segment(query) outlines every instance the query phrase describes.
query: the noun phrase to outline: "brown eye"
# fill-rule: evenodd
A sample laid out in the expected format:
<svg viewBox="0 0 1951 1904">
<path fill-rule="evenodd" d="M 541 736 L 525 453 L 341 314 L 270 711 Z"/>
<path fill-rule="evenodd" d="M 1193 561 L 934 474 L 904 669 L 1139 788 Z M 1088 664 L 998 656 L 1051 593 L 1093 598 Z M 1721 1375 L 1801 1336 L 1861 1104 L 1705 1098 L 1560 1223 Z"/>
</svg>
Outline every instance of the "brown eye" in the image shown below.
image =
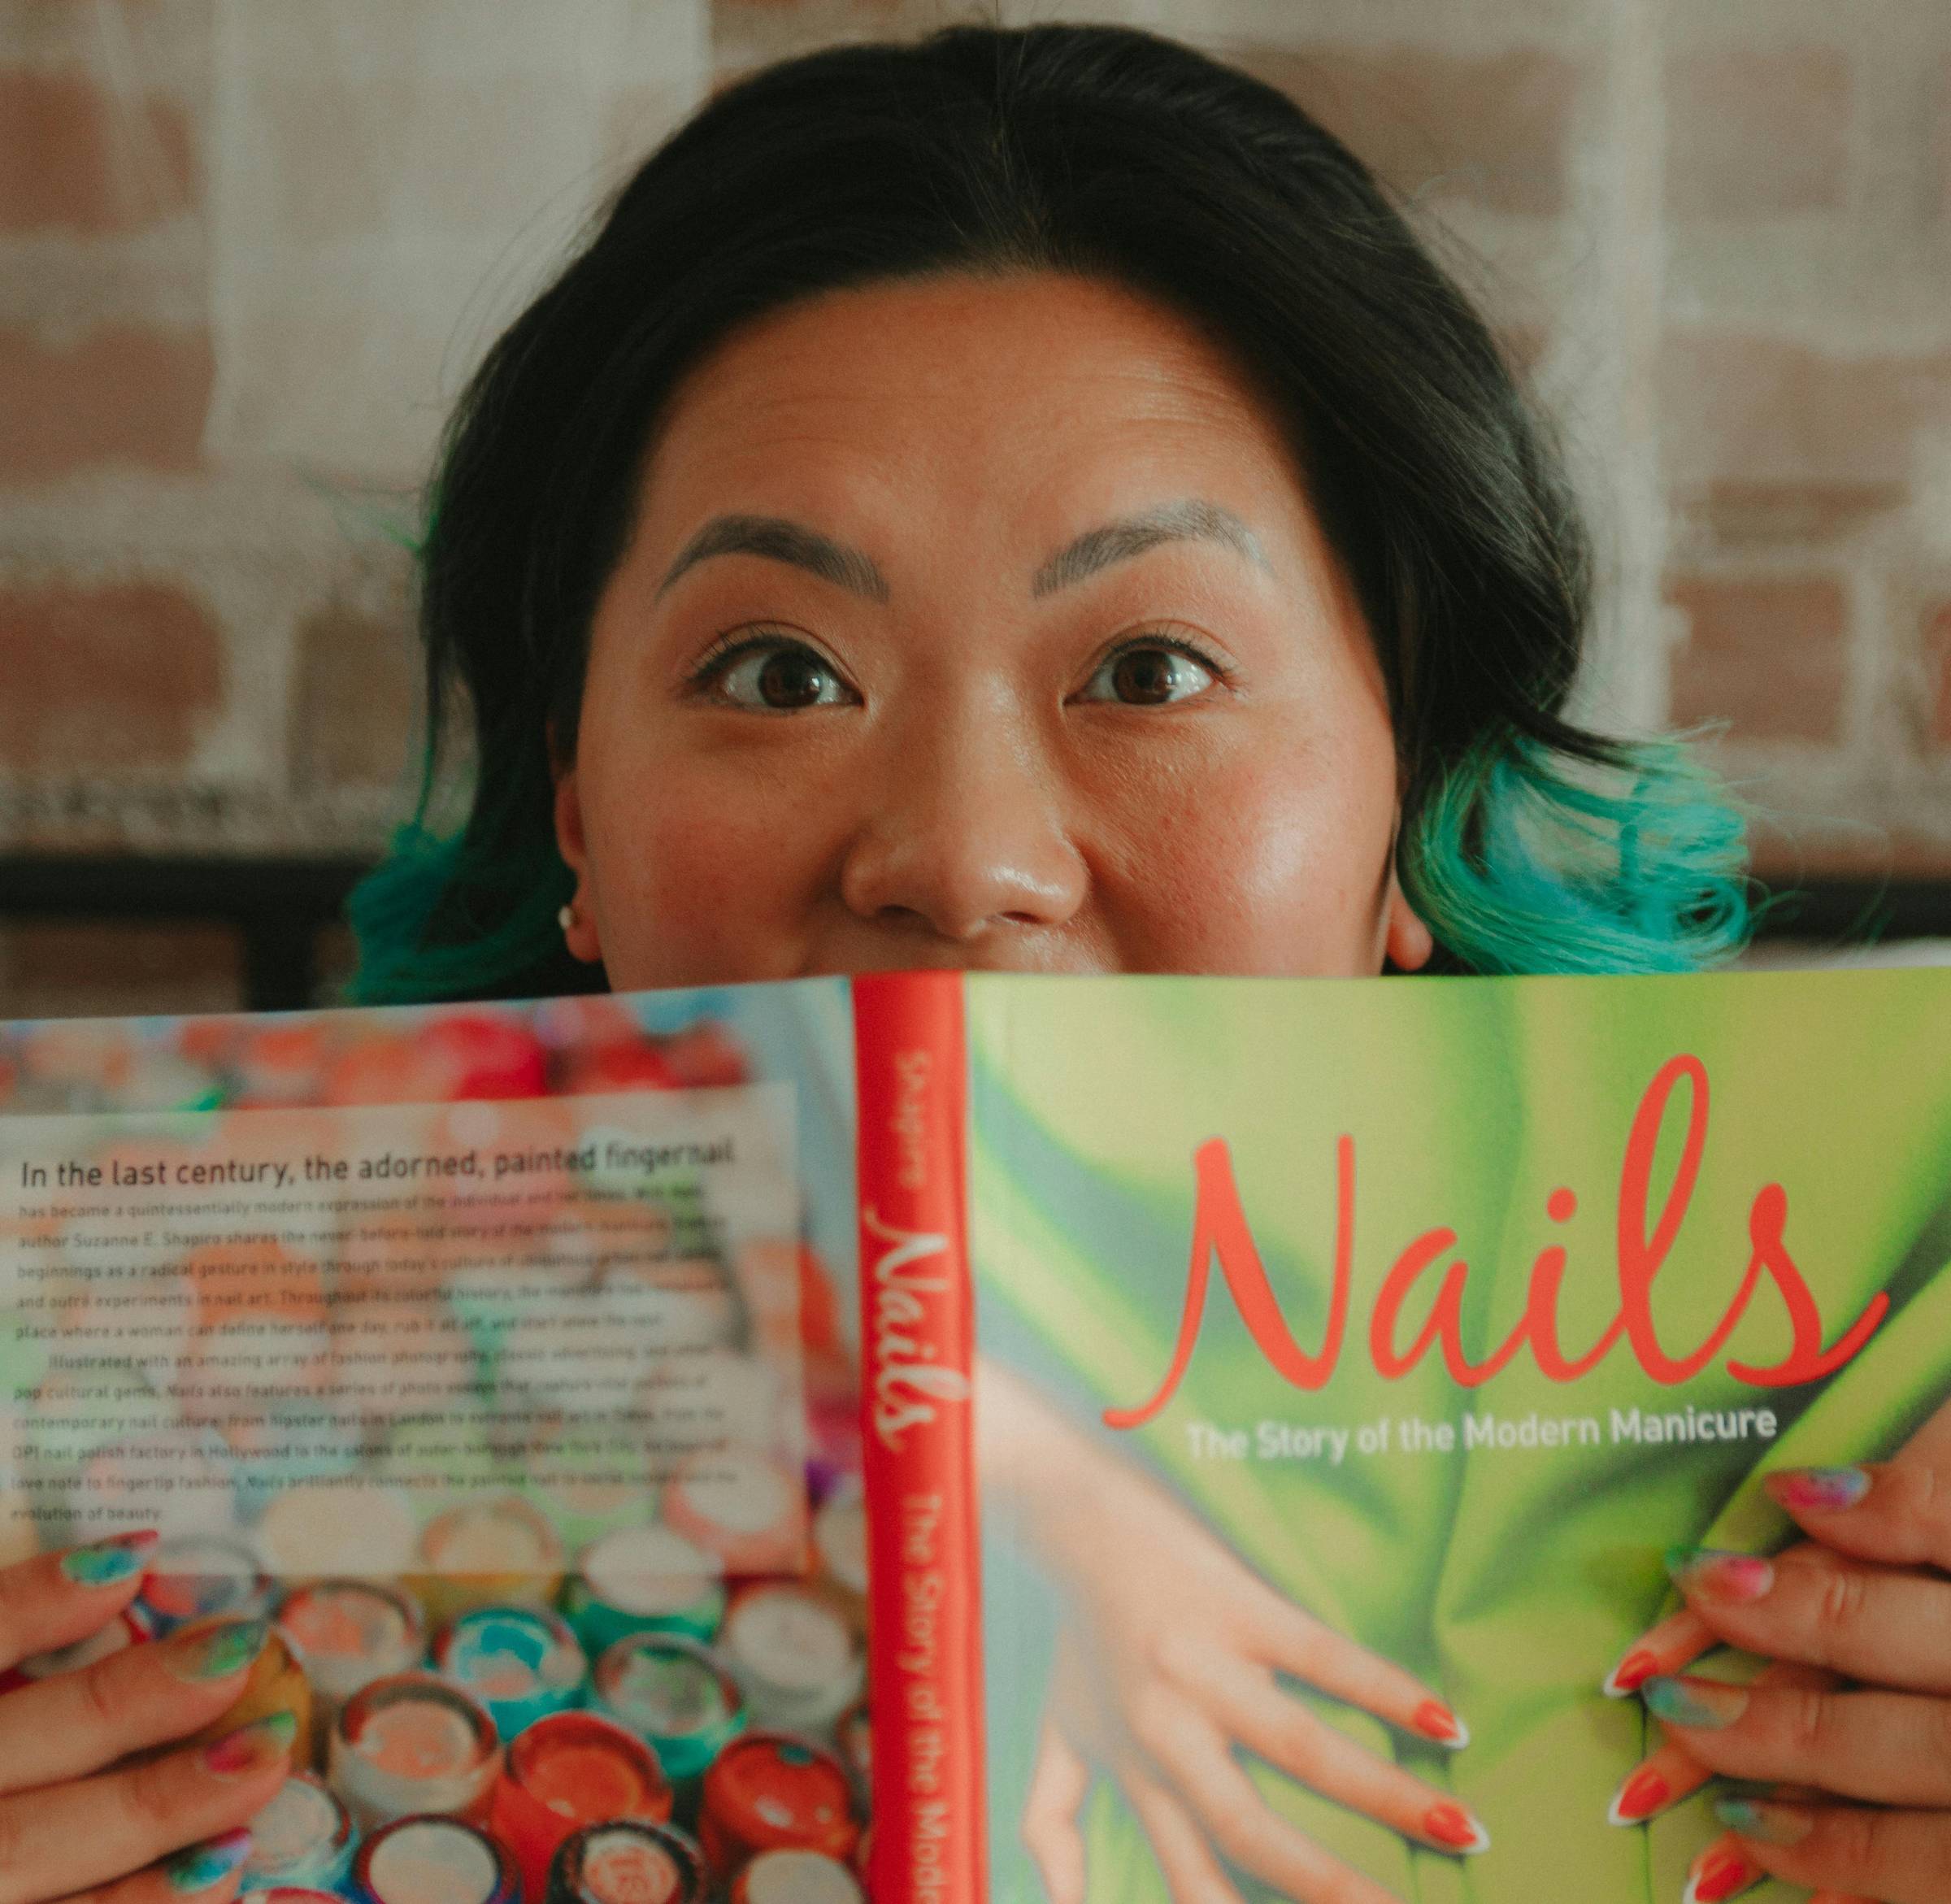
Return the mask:
<svg viewBox="0 0 1951 1904">
<path fill-rule="evenodd" d="M 725 700 L 737 706 L 767 711 L 791 711 L 813 706 L 841 704 L 852 698 L 832 667 L 812 650 L 800 644 L 775 641 L 751 642 L 726 659 L 716 670 L 715 689 Z"/>
<path fill-rule="evenodd" d="M 1093 677 L 1084 698 L 1111 700 L 1129 706 L 1162 706 L 1196 698 L 1218 680 L 1218 669 L 1185 649 L 1155 641 L 1132 644 L 1106 658 Z"/>
<path fill-rule="evenodd" d="M 797 707 L 816 704 L 819 698 L 823 671 L 806 654 L 783 650 L 767 658 L 758 669 L 756 684 L 761 698 L 769 706 Z"/>
</svg>

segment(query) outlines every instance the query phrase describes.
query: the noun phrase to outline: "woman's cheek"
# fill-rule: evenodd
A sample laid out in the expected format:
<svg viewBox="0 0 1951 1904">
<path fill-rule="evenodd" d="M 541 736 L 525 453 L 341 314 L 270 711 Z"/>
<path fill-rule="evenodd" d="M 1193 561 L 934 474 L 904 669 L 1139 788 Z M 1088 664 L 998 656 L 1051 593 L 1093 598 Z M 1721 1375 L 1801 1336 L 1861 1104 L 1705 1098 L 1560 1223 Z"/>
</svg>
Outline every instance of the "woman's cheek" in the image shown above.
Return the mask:
<svg viewBox="0 0 1951 1904">
<path fill-rule="evenodd" d="M 1175 804 L 1171 821 L 1158 828 L 1145 904 L 1157 968 L 1269 975 L 1362 975 L 1379 968 L 1375 946 L 1385 896 L 1393 798 L 1358 778 L 1296 785 L 1289 763 L 1267 763 L 1207 782 Z"/>
<path fill-rule="evenodd" d="M 609 825 L 591 840 L 604 961 L 611 986 L 618 989 L 731 983 L 790 976 L 796 971 L 800 942 L 793 926 L 794 900 L 803 887 L 805 836 L 776 810 L 754 811 L 735 798 L 674 798 L 669 786 L 618 803 Z"/>
</svg>

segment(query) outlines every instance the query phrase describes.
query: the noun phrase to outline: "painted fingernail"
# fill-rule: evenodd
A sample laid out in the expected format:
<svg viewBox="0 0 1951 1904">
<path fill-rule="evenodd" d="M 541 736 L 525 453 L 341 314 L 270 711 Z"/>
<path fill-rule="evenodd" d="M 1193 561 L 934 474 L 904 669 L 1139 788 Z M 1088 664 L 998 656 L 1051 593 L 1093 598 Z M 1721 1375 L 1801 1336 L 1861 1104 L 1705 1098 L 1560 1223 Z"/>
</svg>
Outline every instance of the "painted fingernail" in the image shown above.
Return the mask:
<svg viewBox="0 0 1951 1904">
<path fill-rule="evenodd" d="M 1740 1718 L 1749 1700 L 1746 1689 L 1713 1680 L 1672 1676 L 1657 1676 L 1645 1682 L 1641 1690 L 1647 1707 L 1661 1720 L 1685 1727 L 1719 1729 L 1732 1724 Z"/>
<path fill-rule="evenodd" d="M 1654 1654 L 1645 1649 L 1636 1649 L 1628 1652 L 1614 1668 L 1601 1687 L 1606 1695 L 1621 1698 L 1629 1695 L 1660 1671 L 1660 1663 Z"/>
<path fill-rule="evenodd" d="M 1684 1593 L 1729 1602 L 1750 1602 L 1766 1595 L 1774 1583 L 1774 1570 L 1770 1560 L 1759 1556 L 1715 1549 L 1677 1546 L 1669 1550 L 1665 1559 L 1670 1576 Z"/>
<path fill-rule="evenodd" d="M 1765 1489 L 1781 1505 L 1792 1509 L 1840 1511 L 1860 1503 L 1870 1489 L 1872 1477 L 1862 1467 L 1853 1467 L 1791 1468 L 1778 1471 L 1764 1477 Z"/>
<path fill-rule="evenodd" d="M 1450 1709 L 1435 1699 L 1423 1701 L 1410 1716 L 1412 1727 L 1424 1737 L 1456 1749 L 1468 1744 L 1470 1734 L 1463 1723 Z"/>
<path fill-rule="evenodd" d="M 296 1734 L 296 1719 L 289 1711 L 280 1711 L 232 1732 L 206 1747 L 202 1755 L 205 1768 L 218 1777 L 233 1780 L 247 1777 L 285 1758 Z"/>
<path fill-rule="evenodd" d="M 71 1580 L 85 1587 L 98 1587 L 123 1580 L 141 1571 L 159 1537 L 157 1530 L 148 1529 L 115 1535 L 72 1550 L 64 1556 L 60 1564 L 61 1571 Z"/>
<path fill-rule="evenodd" d="M 268 1620 L 259 1618 L 228 1619 L 172 1637 L 160 1650 L 165 1665 L 174 1676 L 189 1682 L 208 1681 L 236 1673 L 254 1660 L 263 1648 L 270 1631 Z"/>
<path fill-rule="evenodd" d="M 1711 1847 L 1697 1858 L 1690 1869 L 1681 1904 L 1721 1904 L 1760 1881 L 1766 1874 L 1745 1853 L 1726 1846 Z"/>
<path fill-rule="evenodd" d="M 212 1886 L 243 1864 L 249 1854 L 253 1841 L 250 1830 L 239 1827 L 217 1837 L 187 1848 L 168 1860 L 163 1868 L 172 1889 L 180 1893 L 193 1893 Z"/>
<path fill-rule="evenodd" d="M 1653 1815 L 1669 1803 L 1672 1795 L 1669 1782 L 1656 1771 L 1643 1768 L 1630 1776 L 1615 1794 L 1609 1807 L 1608 1816 L 1610 1823 L 1621 1825 L 1640 1823 Z"/>
<path fill-rule="evenodd" d="M 1800 1843 L 1814 1828 L 1815 1819 L 1806 1808 L 1733 1797 L 1717 1797 L 1713 1808 L 1723 1824 L 1740 1835 L 1771 1845 L 1791 1846 Z"/>
<path fill-rule="evenodd" d="M 1458 1804 L 1445 1802 L 1432 1806 L 1423 1815 L 1423 1824 L 1426 1835 L 1440 1845 L 1466 1854 L 1473 1854 L 1488 1849 L 1490 1841 L 1487 1830 L 1475 1817 Z"/>
</svg>

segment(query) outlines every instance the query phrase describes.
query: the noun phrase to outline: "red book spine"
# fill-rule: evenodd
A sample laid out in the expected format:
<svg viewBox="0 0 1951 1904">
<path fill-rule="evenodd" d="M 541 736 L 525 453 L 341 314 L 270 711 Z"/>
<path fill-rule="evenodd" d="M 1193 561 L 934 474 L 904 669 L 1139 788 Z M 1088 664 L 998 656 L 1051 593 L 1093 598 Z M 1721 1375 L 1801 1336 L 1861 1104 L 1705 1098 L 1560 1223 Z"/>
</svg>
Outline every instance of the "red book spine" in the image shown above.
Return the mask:
<svg viewBox="0 0 1951 1904">
<path fill-rule="evenodd" d="M 971 1418 L 974 1313 L 967 1244 L 967 1084 L 962 974 L 941 973 L 867 975 L 854 980 L 858 1085 L 863 1431 L 869 1529 L 870 1693 L 873 1834 L 869 1888 L 874 1904 L 982 1904 L 986 1895 L 979 1555 Z"/>
</svg>

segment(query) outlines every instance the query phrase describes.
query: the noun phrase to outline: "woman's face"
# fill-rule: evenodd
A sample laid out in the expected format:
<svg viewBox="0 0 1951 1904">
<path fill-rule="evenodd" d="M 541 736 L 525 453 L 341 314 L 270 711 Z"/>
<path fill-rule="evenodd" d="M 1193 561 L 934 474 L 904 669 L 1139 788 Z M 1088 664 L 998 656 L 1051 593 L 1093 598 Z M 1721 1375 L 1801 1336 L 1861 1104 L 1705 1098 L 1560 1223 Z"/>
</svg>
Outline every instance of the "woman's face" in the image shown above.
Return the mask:
<svg viewBox="0 0 1951 1904">
<path fill-rule="evenodd" d="M 1397 776 L 1381 671 L 1277 428 L 1223 356 L 1175 314 L 1097 281 L 1028 276 L 906 280 L 828 294 L 767 317 L 729 338 L 679 387 L 647 464 L 632 538 L 596 609 L 576 755 L 558 779 L 557 835 L 578 882 L 568 944 L 623 989 L 905 968 L 1355 975 L 1423 963 L 1431 942 L 1392 878 Z"/>
</svg>

